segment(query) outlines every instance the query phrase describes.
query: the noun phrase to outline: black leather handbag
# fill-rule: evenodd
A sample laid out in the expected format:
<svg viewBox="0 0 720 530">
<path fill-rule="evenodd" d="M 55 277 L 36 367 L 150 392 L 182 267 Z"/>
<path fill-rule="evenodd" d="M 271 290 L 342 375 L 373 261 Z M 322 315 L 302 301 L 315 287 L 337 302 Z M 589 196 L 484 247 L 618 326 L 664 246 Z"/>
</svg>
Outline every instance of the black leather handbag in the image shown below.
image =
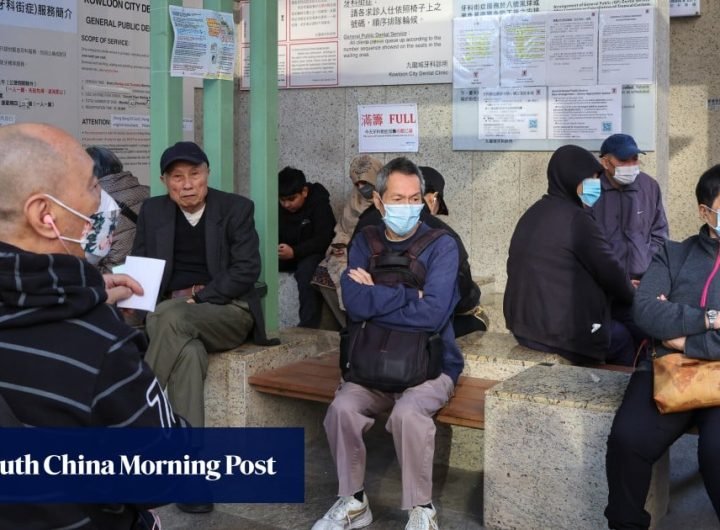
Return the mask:
<svg viewBox="0 0 720 530">
<path fill-rule="evenodd" d="M 402 331 L 383 326 L 371 321 L 349 322 L 347 327 L 340 332 L 340 365 L 344 380 L 386 392 L 400 392 L 441 375 L 443 345 L 441 335 L 420 331 Z"/>
</svg>

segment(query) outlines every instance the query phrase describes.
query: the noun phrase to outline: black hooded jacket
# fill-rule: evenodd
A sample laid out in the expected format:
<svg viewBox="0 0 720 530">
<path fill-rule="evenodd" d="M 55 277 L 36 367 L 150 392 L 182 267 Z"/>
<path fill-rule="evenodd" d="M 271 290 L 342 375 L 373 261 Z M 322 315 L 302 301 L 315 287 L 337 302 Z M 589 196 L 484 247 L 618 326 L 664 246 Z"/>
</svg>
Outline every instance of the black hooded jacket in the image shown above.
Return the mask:
<svg viewBox="0 0 720 530">
<path fill-rule="evenodd" d="M 281 207 L 279 209 L 279 243 L 283 243 L 292 247 L 294 252 L 294 262 L 310 255 L 324 255 L 334 236 L 334 228 L 336 221 L 329 200 L 329 193 L 326 188 L 319 183 L 308 183 L 308 194 L 302 207 L 297 212 L 291 212 Z"/>
<path fill-rule="evenodd" d="M 174 415 L 152 371 L 141 359 L 147 344 L 143 334 L 127 326 L 114 308 L 104 302 L 107 298 L 102 275 L 86 261 L 67 255 L 29 253 L 0 241 L 0 396 L 7 402 L 16 420 L 25 425 L 41 427 L 138 427 L 186 426 L 185 420 Z M 0 528 L 67 528 L 111 530 L 129 528 L 136 515 L 134 506 L 114 506 L 107 510 L 101 505 L 61 504 L 13 504 L 0 508 Z M 2 425 L 15 425 L 3 418 Z"/>
<path fill-rule="evenodd" d="M 577 194 L 577 185 L 601 171 L 602 167 L 592 154 L 580 147 L 568 145 L 557 149 L 548 163 L 548 193 L 527 210 L 518 222 L 511 240 L 507 265 L 508 276 L 504 299 L 504 314 L 507 327 L 514 335 L 598 361 L 604 361 L 610 341 L 610 302 L 613 297 L 626 304 L 631 304 L 634 292 L 628 277 L 614 256 L 611 247 L 588 209 L 584 208 Z"/>
</svg>

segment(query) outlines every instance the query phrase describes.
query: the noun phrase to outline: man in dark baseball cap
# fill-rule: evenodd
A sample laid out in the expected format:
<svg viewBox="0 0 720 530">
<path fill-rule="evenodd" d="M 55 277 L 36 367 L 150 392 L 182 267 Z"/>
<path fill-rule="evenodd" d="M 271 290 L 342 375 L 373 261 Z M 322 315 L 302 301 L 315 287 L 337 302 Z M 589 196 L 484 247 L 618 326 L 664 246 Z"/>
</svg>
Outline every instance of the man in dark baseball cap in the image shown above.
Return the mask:
<svg viewBox="0 0 720 530">
<path fill-rule="evenodd" d="M 636 142 L 632 136 L 626 134 L 618 133 L 610 136 L 602 143 L 600 151 L 600 157 L 610 154 L 620 160 L 624 161 L 632 159 L 634 157 L 636 158 L 638 154 L 646 154 L 645 152 L 640 150 Z"/>
<path fill-rule="evenodd" d="M 252 332 L 255 343 L 267 343 L 258 293 L 254 287 L 260 272 L 259 240 L 254 225 L 253 202 L 239 195 L 208 187 L 209 161 L 203 150 L 194 142 L 178 142 L 163 153 L 160 160 L 161 178 L 168 190 L 167 194 L 150 198 L 144 202 L 139 214 L 132 255 L 166 260 L 156 310 L 147 315 L 146 330 L 150 343 L 145 358 L 176 409 L 195 427 L 204 427 L 204 383 L 209 353 L 233 349 L 248 339 Z M 181 510 L 192 513 L 202 513 L 212 510 L 212 503 L 178 505 Z"/>
<path fill-rule="evenodd" d="M 627 134 L 612 134 L 602 144 L 600 150 L 600 161 L 604 169 L 600 176 L 601 196 L 593 207 L 594 216 L 612 247 L 615 256 L 625 270 L 636 287 L 649 265 L 653 256 L 663 245 L 668 236 L 668 226 L 659 185 L 651 176 L 640 170 L 638 154 L 643 154 L 633 137 Z M 630 307 L 615 303 L 612 307 L 613 319 L 622 322 L 632 333 L 637 347 L 645 336 L 633 323 Z"/>
<path fill-rule="evenodd" d="M 161 174 L 165 174 L 167 170 L 174 162 L 181 161 L 188 162 L 197 165 L 204 163 L 209 167 L 209 161 L 205 153 L 196 143 L 189 141 L 181 141 L 166 149 L 161 156 L 160 163 Z"/>
</svg>

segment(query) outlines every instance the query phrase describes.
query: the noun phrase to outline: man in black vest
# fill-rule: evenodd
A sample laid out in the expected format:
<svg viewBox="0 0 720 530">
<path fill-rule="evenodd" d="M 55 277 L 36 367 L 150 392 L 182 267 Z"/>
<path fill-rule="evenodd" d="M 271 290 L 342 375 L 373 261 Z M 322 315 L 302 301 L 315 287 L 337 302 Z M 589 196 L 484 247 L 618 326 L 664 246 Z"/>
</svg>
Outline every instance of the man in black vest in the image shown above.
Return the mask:
<svg viewBox="0 0 720 530">
<path fill-rule="evenodd" d="M 160 163 L 162 178 L 169 194 L 147 199 L 140 210 L 132 254 L 166 260 L 160 291 L 160 301 L 155 311 L 147 316 L 146 329 L 151 342 L 145 359 L 167 391 L 174 408 L 194 426 L 204 427 L 204 384 L 208 363 L 207 354 L 232 349 L 245 341 L 252 330 L 254 322 L 262 322 L 254 286 L 260 272 L 259 238 L 254 227 L 253 203 L 245 197 L 208 188 L 209 161 L 202 149 L 192 142 L 178 142 L 163 153 Z M 209 511 L 212 505 L 192 506 L 182 505 L 181 509 L 194 512 Z M 264 330 L 255 327 L 255 339 L 264 337 Z"/>
</svg>

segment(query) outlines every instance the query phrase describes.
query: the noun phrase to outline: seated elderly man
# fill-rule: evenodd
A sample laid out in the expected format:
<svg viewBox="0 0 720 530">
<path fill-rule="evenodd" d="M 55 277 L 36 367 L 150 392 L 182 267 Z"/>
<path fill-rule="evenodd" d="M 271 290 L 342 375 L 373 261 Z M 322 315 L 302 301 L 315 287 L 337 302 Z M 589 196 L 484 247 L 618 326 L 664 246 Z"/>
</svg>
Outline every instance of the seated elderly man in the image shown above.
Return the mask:
<svg viewBox="0 0 720 530">
<path fill-rule="evenodd" d="M 389 162 L 378 175 L 373 200 L 383 219 L 383 226 L 368 226 L 352 241 L 347 269 L 341 278 L 343 298 L 349 319 L 348 329 L 354 340 L 349 340 L 348 361 L 343 380 L 327 413 L 324 424 L 339 479 L 339 498 L 326 514 L 313 525 L 313 530 L 333 530 L 365 527 L 373 521 L 364 487 L 366 450 L 362 435 L 373 425 L 376 414 L 391 411 L 385 428 L 392 434 L 402 473 L 402 508 L 410 511 L 406 530 L 438 529 L 437 514 L 432 502 L 432 472 L 435 437 L 434 414 L 447 403 L 465 363 L 455 341 L 451 319 L 459 297 L 457 283 L 458 245 L 447 232 L 431 229 L 419 220 L 423 202 L 424 183 L 418 167 L 406 158 L 398 158 Z M 406 262 L 413 286 L 388 280 L 397 271 L 399 262 Z M 406 377 L 411 357 L 423 362 L 424 354 L 427 370 Z M 360 344 L 385 343 L 388 356 L 372 346 L 361 352 L 354 349 Z M 379 362 L 367 372 L 362 359 L 377 357 Z M 386 252 L 378 256 L 372 250 L 378 243 L 386 248 Z M 413 350 L 403 346 L 418 344 Z"/>
<path fill-rule="evenodd" d="M 102 211 L 98 180 L 93 174 L 93 161 L 75 139 L 65 132 L 47 125 L 27 123 L 0 127 L 0 241 L 0 402 L 10 406 L 0 412 L 0 426 L 67 427 L 154 427 L 185 426 L 184 420 L 174 415 L 152 371 L 141 359 L 147 343 L 142 333 L 125 325 L 111 303 L 143 291 L 137 283 L 124 275 L 103 275 L 87 261 L 104 257 L 110 246 L 101 244 L 110 238 L 118 211 Z M 137 519 L 146 507 L 129 505 L 44 504 L 4 504 L 0 512 L 0 528 L 101 528 L 110 530 L 142 527 Z"/>
<path fill-rule="evenodd" d="M 147 315 L 146 328 L 150 341 L 146 359 L 167 391 L 174 408 L 194 426 L 204 427 L 204 384 L 208 363 L 207 353 L 223 351 L 236 347 L 247 339 L 255 322 L 254 337 L 256 342 L 265 342 L 263 324 L 255 287 L 260 271 L 259 239 L 254 226 L 254 205 L 248 198 L 208 188 L 209 162 L 203 150 L 193 142 L 179 142 L 165 150 L 160 160 L 161 178 L 169 193 L 153 197 L 144 202 L 139 214 L 132 255 L 166 260 L 160 291 L 160 301 L 155 311 Z M 184 506 L 183 509 L 196 513 L 211 510 L 212 506 Z"/>
</svg>

